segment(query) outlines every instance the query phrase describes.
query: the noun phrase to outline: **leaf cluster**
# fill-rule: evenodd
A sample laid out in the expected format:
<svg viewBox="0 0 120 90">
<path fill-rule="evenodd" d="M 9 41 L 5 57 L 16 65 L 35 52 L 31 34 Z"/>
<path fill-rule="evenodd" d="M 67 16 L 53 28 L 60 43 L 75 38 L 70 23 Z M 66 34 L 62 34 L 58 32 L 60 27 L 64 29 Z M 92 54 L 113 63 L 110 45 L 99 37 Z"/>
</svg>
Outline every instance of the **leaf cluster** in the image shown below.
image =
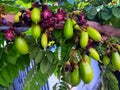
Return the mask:
<svg viewBox="0 0 120 90">
<path fill-rule="evenodd" d="M 107 71 L 101 74 L 101 89 L 110 90 L 115 90 L 113 89 L 118 90 L 119 90 L 118 84 L 118 80 L 117 79 L 113 73 L 114 72 L 108 71 Z M 114 82 L 113 83 L 113 81 L 114 81 Z"/>
</svg>

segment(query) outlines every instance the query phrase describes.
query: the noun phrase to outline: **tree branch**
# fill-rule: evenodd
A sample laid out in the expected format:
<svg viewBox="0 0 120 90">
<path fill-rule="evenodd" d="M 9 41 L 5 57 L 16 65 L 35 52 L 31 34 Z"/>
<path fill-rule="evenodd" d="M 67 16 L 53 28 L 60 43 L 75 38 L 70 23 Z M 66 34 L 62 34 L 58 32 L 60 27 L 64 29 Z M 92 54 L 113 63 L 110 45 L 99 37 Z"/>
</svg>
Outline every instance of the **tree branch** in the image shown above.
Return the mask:
<svg viewBox="0 0 120 90">
<path fill-rule="evenodd" d="M 92 27 L 96 29 L 100 32 L 108 36 L 113 36 L 120 37 L 120 28 L 116 28 L 110 25 L 101 25 L 100 23 L 92 21 L 88 21 L 87 24 Z"/>
<path fill-rule="evenodd" d="M 88 21 L 87 24 L 92 27 L 96 29 L 100 32 L 108 36 L 113 36 L 120 37 L 120 28 L 116 28 L 110 25 L 101 25 L 100 23 L 93 21 Z M 9 22 L 13 22 L 14 20 L 14 15 L 10 15 L 12 14 L 9 15 L 9 14 L 4 17 L 6 17 L 6 18 Z"/>
</svg>

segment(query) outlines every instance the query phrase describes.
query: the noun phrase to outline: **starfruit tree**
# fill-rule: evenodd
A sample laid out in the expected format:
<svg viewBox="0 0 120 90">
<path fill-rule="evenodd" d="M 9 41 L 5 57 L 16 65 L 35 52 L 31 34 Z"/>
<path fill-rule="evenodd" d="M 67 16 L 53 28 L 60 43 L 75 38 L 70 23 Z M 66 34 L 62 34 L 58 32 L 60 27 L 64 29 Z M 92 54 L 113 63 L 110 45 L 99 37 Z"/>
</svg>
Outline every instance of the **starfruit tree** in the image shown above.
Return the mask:
<svg viewBox="0 0 120 90">
<path fill-rule="evenodd" d="M 27 0 L 17 0 L 13 1 L 5 0 L 1 0 L 0 3 L 0 84 L 2 87 L 6 87 L 10 89 L 13 83 L 14 78 L 17 77 L 19 70 L 24 70 L 26 66 L 28 66 L 31 60 L 34 60 L 35 64 L 33 68 L 29 72 L 26 77 L 24 82 L 24 86 L 23 90 L 40 90 L 40 87 L 45 85 L 49 77 L 53 74 L 58 78 L 59 82 L 54 85 L 53 90 L 69 90 L 73 87 L 75 87 L 79 85 L 82 80 L 86 84 L 90 83 L 93 79 L 94 74 L 93 70 L 91 66 L 91 58 L 97 61 L 99 65 L 101 72 L 101 88 L 99 89 L 106 90 L 119 90 L 118 81 L 113 73 L 120 70 L 120 38 L 119 40 L 120 32 L 120 28 L 119 24 L 120 20 L 120 7 L 119 0 L 43 0 Z M 11 18 L 6 18 L 6 14 L 10 14 L 14 14 L 13 22 L 7 22 Z"/>
</svg>

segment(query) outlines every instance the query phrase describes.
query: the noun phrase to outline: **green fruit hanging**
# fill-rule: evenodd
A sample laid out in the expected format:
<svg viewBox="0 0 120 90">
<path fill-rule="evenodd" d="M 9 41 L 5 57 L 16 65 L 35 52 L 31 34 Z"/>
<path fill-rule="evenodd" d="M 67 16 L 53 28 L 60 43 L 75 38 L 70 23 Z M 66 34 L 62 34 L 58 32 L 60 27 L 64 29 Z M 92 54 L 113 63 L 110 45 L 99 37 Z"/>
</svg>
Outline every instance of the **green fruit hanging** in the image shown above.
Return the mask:
<svg viewBox="0 0 120 90">
<path fill-rule="evenodd" d="M 31 33 L 34 39 L 38 39 L 39 38 L 41 33 L 41 29 L 40 25 L 36 24 L 33 24 L 31 27 Z"/>
<path fill-rule="evenodd" d="M 83 59 L 85 59 L 90 65 L 91 63 L 91 61 L 89 56 L 85 54 L 83 55 Z"/>
<path fill-rule="evenodd" d="M 91 27 L 87 27 L 88 34 L 90 38 L 96 41 L 100 41 L 101 39 L 101 34 L 95 29 Z"/>
<path fill-rule="evenodd" d="M 84 31 L 81 31 L 80 36 L 80 41 L 79 41 L 81 48 L 85 48 L 88 44 L 89 37 L 88 36 L 88 32 Z"/>
<path fill-rule="evenodd" d="M 75 65 L 75 67 L 72 73 L 71 74 L 71 82 L 72 86 L 76 86 L 80 83 L 81 79 L 79 72 L 79 68 L 78 65 Z"/>
<path fill-rule="evenodd" d="M 19 12 L 15 15 L 14 19 L 14 23 L 19 23 L 20 21 L 20 17 L 22 13 L 20 12 Z"/>
<path fill-rule="evenodd" d="M 111 60 L 113 65 L 115 66 L 117 70 L 120 70 L 120 56 L 118 52 L 112 52 L 112 60 Z"/>
<path fill-rule="evenodd" d="M 43 48 L 46 48 L 48 43 L 48 38 L 47 33 L 43 33 L 41 39 L 41 44 Z"/>
<path fill-rule="evenodd" d="M 16 37 L 15 40 L 15 46 L 19 53 L 23 54 L 27 54 L 29 51 L 29 50 L 28 46 L 26 42 L 23 38 L 19 37 Z"/>
<path fill-rule="evenodd" d="M 73 27 L 75 30 L 80 30 L 80 27 L 74 19 L 72 19 Z"/>
<path fill-rule="evenodd" d="M 40 15 L 40 10 L 38 8 L 34 7 L 31 12 L 31 17 L 32 23 L 33 21 L 36 25 L 40 20 L 41 18 Z"/>
<path fill-rule="evenodd" d="M 120 53 L 120 45 L 117 45 L 118 50 Z"/>
<path fill-rule="evenodd" d="M 93 48 L 89 48 L 89 55 L 94 59 L 100 61 L 100 57 L 97 51 Z"/>
<path fill-rule="evenodd" d="M 93 72 L 92 68 L 89 63 L 85 60 L 82 60 L 79 65 L 80 73 L 80 75 L 84 83 L 87 84 L 91 82 L 93 78 Z"/>
<path fill-rule="evenodd" d="M 69 17 L 66 21 L 65 25 L 64 26 L 64 35 L 66 39 L 68 39 L 72 37 L 73 35 L 73 26 L 72 21 Z"/>
<path fill-rule="evenodd" d="M 103 58 L 103 65 L 105 65 L 105 66 L 109 64 L 110 63 L 110 59 L 106 54 Z"/>
</svg>

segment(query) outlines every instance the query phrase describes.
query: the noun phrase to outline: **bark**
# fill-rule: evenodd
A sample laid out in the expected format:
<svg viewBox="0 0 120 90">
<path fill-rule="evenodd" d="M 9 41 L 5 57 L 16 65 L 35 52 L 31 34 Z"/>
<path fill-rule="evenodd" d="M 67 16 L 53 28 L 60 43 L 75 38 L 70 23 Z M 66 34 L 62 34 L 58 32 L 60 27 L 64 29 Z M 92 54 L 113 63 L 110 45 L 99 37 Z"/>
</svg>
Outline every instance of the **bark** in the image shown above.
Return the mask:
<svg viewBox="0 0 120 90">
<path fill-rule="evenodd" d="M 113 36 L 120 37 L 120 28 L 116 28 L 110 25 L 101 25 L 100 23 L 92 21 L 88 21 L 87 24 L 92 27 L 96 29 L 100 32 L 108 36 Z"/>
<path fill-rule="evenodd" d="M 13 23 L 14 21 L 14 16 L 16 16 L 12 14 L 9 14 L 5 15 L 5 17 L 8 21 L 9 22 Z"/>
<path fill-rule="evenodd" d="M 113 36 L 120 37 L 120 28 L 116 28 L 110 25 L 101 25 L 100 23 L 92 21 L 88 21 L 87 24 L 92 27 L 96 29 L 103 34 L 107 35 L 108 36 Z M 12 14 L 8 15 L 10 14 L 6 15 L 5 14 L 6 19 L 10 22 L 13 22 L 14 20 L 14 15 L 10 15 Z"/>
</svg>

